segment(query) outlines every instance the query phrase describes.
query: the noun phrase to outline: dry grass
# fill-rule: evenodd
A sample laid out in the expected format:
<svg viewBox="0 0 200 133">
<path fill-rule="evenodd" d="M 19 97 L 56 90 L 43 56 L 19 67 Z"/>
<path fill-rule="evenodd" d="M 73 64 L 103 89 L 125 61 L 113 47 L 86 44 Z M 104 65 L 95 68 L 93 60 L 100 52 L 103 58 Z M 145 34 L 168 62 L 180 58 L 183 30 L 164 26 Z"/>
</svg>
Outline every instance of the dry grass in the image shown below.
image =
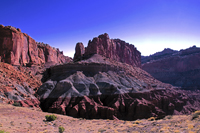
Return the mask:
<svg viewBox="0 0 200 133">
<path fill-rule="evenodd" d="M 106 120 L 98 119 L 88 120 L 80 118 L 74 118 L 67 116 L 60 115 L 56 114 L 57 118 L 55 121 L 47 122 L 45 118 L 46 115 L 51 115 L 48 113 L 42 112 L 36 109 L 30 108 L 15 107 L 15 106 L 4 104 L 0 104 L 0 131 L 3 131 L 11 133 L 28 133 L 26 132 L 35 133 L 52 133 L 59 132 L 59 127 L 61 126 L 65 128 L 64 133 L 72 133 L 76 132 L 87 133 L 96 133 L 100 132 L 105 133 L 129 132 L 134 133 L 146 132 L 155 133 L 159 132 L 170 133 L 172 132 L 177 133 L 181 132 L 192 133 L 196 133 L 200 132 L 200 118 L 191 119 L 192 115 L 173 116 L 172 118 L 170 115 L 170 120 L 167 116 L 165 119 L 155 120 L 154 118 L 138 120 L 134 121 L 112 120 Z"/>
</svg>

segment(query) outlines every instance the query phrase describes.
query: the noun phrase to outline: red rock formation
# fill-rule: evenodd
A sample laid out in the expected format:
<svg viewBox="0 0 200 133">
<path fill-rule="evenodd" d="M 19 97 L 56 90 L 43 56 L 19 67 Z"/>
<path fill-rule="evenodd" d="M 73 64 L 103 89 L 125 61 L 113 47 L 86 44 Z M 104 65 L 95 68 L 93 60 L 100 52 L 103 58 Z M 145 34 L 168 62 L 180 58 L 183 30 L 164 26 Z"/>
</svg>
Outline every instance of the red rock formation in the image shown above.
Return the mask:
<svg viewBox="0 0 200 133">
<path fill-rule="evenodd" d="M 62 51 L 61 51 L 57 48 L 58 49 L 54 48 L 53 48 L 47 44 L 39 43 L 37 43 L 38 49 L 39 63 L 41 64 L 49 62 L 59 63 L 63 63 L 70 62 L 72 59 L 66 56 L 64 56 Z"/>
<path fill-rule="evenodd" d="M 185 91 L 178 90 L 171 85 L 163 83 L 155 79 L 150 75 L 148 73 L 137 67 L 133 67 L 125 63 L 116 62 L 105 57 L 99 57 L 100 55 L 96 54 L 87 59 L 71 64 L 65 64 L 52 67 L 48 69 L 49 72 L 48 79 L 38 90 L 37 94 L 39 95 L 42 110 L 50 112 L 68 115 L 75 117 L 81 117 L 91 119 L 95 118 L 112 119 L 117 119 L 132 120 L 153 117 L 163 118 L 165 115 L 180 114 L 188 114 L 200 108 L 200 99 L 196 99 L 200 94 L 199 92 L 196 96 Z"/>
<path fill-rule="evenodd" d="M 40 79 L 36 78 L 36 76 L 32 75 L 31 71 L 26 70 L 22 70 L 25 68 L 21 67 L 15 67 L 11 65 L 6 63 L 0 62 L 0 101 L 3 102 L 12 104 L 15 102 L 17 102 L 21 104 L 21 106 L 28 107 L 39 107 L 40 103 L 38 99 L 33 95 L 35 95 L 35 91 L 40 87 L 42 83 L 41 83 Z"/>
<path fill-rule="evenodd" d="M 74 58 L 74 60 L 81 60 L 79 58 L 83 56 L 85 53 L 85 48 L 83 44 L 84 43 L 77 43 L 75 49 L 76 53 L 75 51 Z"/>
<path fill-rule="evenodd" d="M 0 52 L 0 61 L 8 63 L 14 65 L 23 65 L 23 66 L 35 64 L 33 65 L 39 65 L 50 62 L 59 63 L 63 63 L 71 61 L 72 60 L 68 57 L 64 56 L 58 49 L 55 49 L 47 45 L 39 45 L 35 42 L 36 41 L 26 34 L 21 32 L 21 30 L 10 26 L 3 27 L 5 26 L 0 25 L 0 46 L 1 47 Z"/>
<path fill-rule="evenodd" d="M 133 45 L 126 43 L 126 42 L 119 39 L 110 39 L 107 33 L 106 33 L 92 39 L 94 40 L 90 40 L 87 47 L 86 47 L 84 56 L 90 55 L 93 54 L 99 54 L 103 56 L 120 62 L 129 64 L 133 66 L 137 66 L 140 67 L 141 65 L 141 55 L 139 51 Z M 81 56 L 80 53 L 79 49 L 82 49 L 83 46 L 79 44 L 77 44 L 76 49 L 77 50 L 75 54 L 75 56 L 76 54 L 75 59 L 79 58 L 76 56 Z"/>
<path fill-rule="evenodd" d="M 163 51 L 142 59 L 143 60 L 149 62 L 144 62 L 144 64 L 142 64 L 142 69 L 143 69 L 149 73 L 155 78 L 163 82 L 173 84 L 171 85 L 182 87 L 183 89 L 187 89 L 191 90 L 200 89 L 200 81 L 199 83 L 200 75 L 200 61 L 199 63 L 200 57 L 200 49 L 194 46 L 192 47 L 184 50 L 178 51 L 169 50 L 166 49 Z"/>
</svg>

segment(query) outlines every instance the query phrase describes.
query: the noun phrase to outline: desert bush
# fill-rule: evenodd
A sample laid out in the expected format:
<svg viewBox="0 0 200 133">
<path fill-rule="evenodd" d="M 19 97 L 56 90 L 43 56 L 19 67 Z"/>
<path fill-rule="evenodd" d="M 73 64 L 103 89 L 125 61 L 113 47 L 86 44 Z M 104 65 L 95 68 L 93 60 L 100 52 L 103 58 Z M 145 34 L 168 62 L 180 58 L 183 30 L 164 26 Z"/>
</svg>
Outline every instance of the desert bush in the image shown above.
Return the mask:
<svg viewBox="0 0 200 133">
<path fill-rule="evenodd" d="M 196 111 L 193 113 L 200 115 L 200 110 Z"/>
<path fill-rule="evenodd" d="M 193 120 L 199 117 L 200 113 L 200 109 L 199 111 L 195 111 L 192 115 L 192 120 Z"/>
<path fill-rule="evenodd" d="M 172 117 L 172 115 L 169 115 L 164 118 L 166 119 L 171 119 Z"/>
<path fill-rule="evenodd" d="M 45 117 L 47 122 L 48 121 L 52 121 L 56 120 L 57 116 L 53 115 L 47 115 Z"/>
<path fill-rule="evenodd" d="M 106 131 L 106 129 L 101 128 L 97 131 L 100 132 L 101 132 L 101 133 Z"/>
<path fill-rule="evenodd" d="M 133 122 L 136 124 L 140 124 L 142 122 L 138 120 L 137 120 Z"/>
<path fill-rule="evenodd" d="M 19 102 L 15 102 L 11 105 L 21 107 L 21 104 Z"/>
<path fill-rule="evenodd" d="M 60 126 L 59 127 L 59 133 L 63 133 L 65 129 L 64 127 Z"/>
<path fill-rule="evenodd" d="M 153 121 L 157 119 L 155 117 L 151 117 L 147 119 L 149 120 L 147 121 Z"/>
<path fill-rule="evenodd" d="M 5 130 L 0 130 L 0 133 L 10 133 L 8 132 L 3 131 Z"/>
</svg>

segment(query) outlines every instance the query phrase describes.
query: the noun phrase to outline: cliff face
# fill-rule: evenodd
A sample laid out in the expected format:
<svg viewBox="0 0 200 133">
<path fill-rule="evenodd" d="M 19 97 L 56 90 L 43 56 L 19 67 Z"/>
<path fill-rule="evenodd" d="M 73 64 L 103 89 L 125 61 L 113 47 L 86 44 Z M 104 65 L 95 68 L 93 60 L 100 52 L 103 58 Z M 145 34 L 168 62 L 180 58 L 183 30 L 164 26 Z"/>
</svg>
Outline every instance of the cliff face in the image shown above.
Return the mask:
<svg viewBox="0 0 200 133">
<path fill-rule="evenodd" d="M 78 54 L 81 53 L 77 50 L 82 49 L 81 46 L 80 46 L 77 44 L 76 52 L 74 58 L 75 59 L 77 59 L 83 56 L 83 55 L 85 56 L 94 54 L 98 54 L 111 59 L 124 63 L 131 64 L 129 65 L 140 67 L 141 65 L 141 55 L 139 51 L 133 45 L 126 43 L 126 42 L 119 39 L 110 39 L 108 35 L 108 34 L 105 33 L 93 39 L 92 41 L 90 40 L 87 47 L 85 49 L 85 53 L 83 54 L 84 53 Z"/>
<path fill-rule="evenodd" d="M 1 46 L 0 53 L 0 61 L 8 63 L 12 65 L 23 65 L 23 66 L 35 64 L 33 65 L 40 65 L 48 62 L 61 63 L 67 62 L 71 60 L 70 58 L 65 56 L 57 49 L 55 49 L 47 45 L 39 45 L 35 42 L 36 41 L 26 34 L 21 32 L 21 30 L 10 26 L 5 26 L 5 27 L 1 25 L 0 28 L 0 48 Z"/>
<path fill-rule="evenodd" d="M 61 63 L 66 63 L 72 61 L 72 59 L 68 57 L 63 55 L 63 51 L 62 53 L 59 49 L 53 48 L 47 44 L 39 43 L 37 43 L 38 49 L 38 56 L 39 64 L 48 63 L 46 62 Z"/>
<path fill-rule="evenodd" d="M 147 60 L 149 61 L 143 64 L 142 65 L 142 69 L 143 69 L 149 73 L 154 77 L 159 80 L 166 83 L 169 83 L 175 86 L 179 86 L 185 89 L 193 90 L 194 89 L 200 89 L 200 81 L 199 83 L 200 77 L 200 61 L 199 63 L 200 57 L 200 49 L 194 46 L 192 47 L 184 50 L 178 51 L 168 52 L 166 55 L 166 50 L 150 56 L 148 57 L 142 58 L 142 62 L 146 62 L 144 61 Z"/>
<path fill-rule="evenodd" d="M 37 91 L 38 87 L 42 85 L 41 79 L 43 78 L 43 73 L 46 67 L 49 67 L 58 63 L 63 63 L 70 62 L 71 58 L 64 56 L 63 53 L 59 51 L 59 49 L 52 48 L 52 47 L 46 44 L 41 43 L 37 43 L 36 41 L 26 34 L 21 32 L 21 30 L 10 26 L 6 26 L 0 25 L 0 83 L 0 102 L 2 101 L 7 103 L 11 103 L 18 102 L 22 106 L 39 107 L 40 102 L 35 96 L 35 92 Z"/>
</svg>

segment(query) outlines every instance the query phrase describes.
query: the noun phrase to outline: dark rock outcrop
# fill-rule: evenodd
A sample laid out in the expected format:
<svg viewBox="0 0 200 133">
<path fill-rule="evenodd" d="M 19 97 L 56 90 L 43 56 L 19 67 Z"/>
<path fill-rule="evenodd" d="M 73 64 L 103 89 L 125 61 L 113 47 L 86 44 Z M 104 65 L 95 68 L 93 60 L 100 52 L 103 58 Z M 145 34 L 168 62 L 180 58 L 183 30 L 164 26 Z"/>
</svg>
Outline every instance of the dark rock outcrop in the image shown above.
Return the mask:
<svg viewBox="0 0 200 133">
<path fill-rule="evenodd" d="M 131 64 L 129 65 L 140 67 L 141 65 L 141 55 L 139 51 L 133 45 L 126 43 L 126 42 L 119 39 L 110 39 L 107 33 L 100 35 L 97 37 L 93 38 L 92 42 L 91 40 L 90 40 L 87 47 L 85 49 L 85 53 L 83 54 L 83 45 L 81 45 L 78 43 L 76 47 L 76 51 L 75 53 L 74 60 L 79 59 L 84 55 L 85 56 L 87 57 L 89 55 L 98 54 L 111 59 L 124 63 Z M 79 52 L 81 51 L 82 53 Z"/>
<path fill-rule="evenodd" d="M 172 85 L 163 83 L 155 79 L 150 75 L 148 73 L 137 67 L 133 67 L 125 63 L 119 63 L 96 54 L 87 59 L 74 63 L 55 66 L 48 69 L 49 72 L 48 79 L 38 90 L 38 94 L 40 98 L 41 106 L 42 110 L 45 111 L 69 115 L 75 117 L 81 117 L 91 119 L 96 118 L 133 120 L 142 118 L 155 117 L 161 118 L 170 114 L 188 114 L 200 108 L 199 104 L 199 100 L 194 101 L 194 100 L 180 90 L 176 90 Z M 195 106 L 191 104 L 196 102 Z"/>
<path fill-rule="evenodd" d="M 85 48 L 83 44 L 84 43 L 77 43 L 75 49 L 76 53 L 75 51 L 74 58 L 74 60 L 80 60 L 80 59 L 85 53 Z"/>
<path fill-rule="evenodd" d="M 40 44 L 36 43 L 34 39 L 31 38 L 31 37 L 24 33 L 22 33 L 20 29 L 10 26 L 5 26 L 5 27 L 1 25 L 0 28 L 0 48 L 1 46 L 0 53 L 0 61 L 3 62 L 8 63 L 12 65 L 22 65 L 24 66 L 29 65 L 27 66 L 34 65 L 39 65 L 47 63 L 52 62 L 52 64 L 68 62 L 72 60 L 68 57 L 64 56 L 62 52 L 61 52 L 57 49 L 53 48 L 48 45 Z"/>
<path fill-rule="evenodd" d="M 166 53 L 166 49 L 163 51 L 155 54 L 148 57 L 143 57 L 141 61 L 145 64 L 142 64 L 142 69 L 146 71 L 152 75 L 155 78 L 163 82 L 172 84 L 172 85 L 181 87 L 185 89 L 191 90 L 200 89 L 200 81 L 199 83 L 200 77 L 200 61 L 199 63 L 200 57 L 200 48 L 193 46 L 193 47 L 183 50 L 178 51 L 168 50 Z"/>
</svg>

